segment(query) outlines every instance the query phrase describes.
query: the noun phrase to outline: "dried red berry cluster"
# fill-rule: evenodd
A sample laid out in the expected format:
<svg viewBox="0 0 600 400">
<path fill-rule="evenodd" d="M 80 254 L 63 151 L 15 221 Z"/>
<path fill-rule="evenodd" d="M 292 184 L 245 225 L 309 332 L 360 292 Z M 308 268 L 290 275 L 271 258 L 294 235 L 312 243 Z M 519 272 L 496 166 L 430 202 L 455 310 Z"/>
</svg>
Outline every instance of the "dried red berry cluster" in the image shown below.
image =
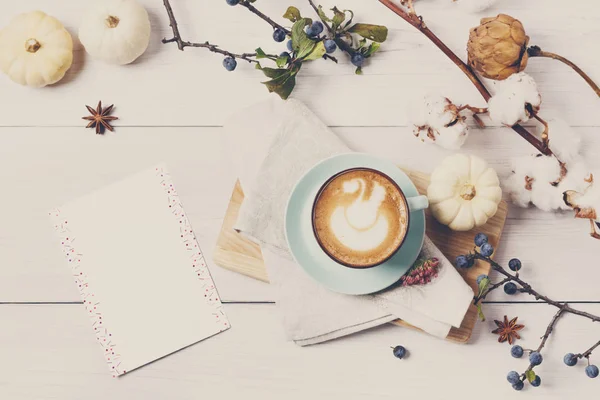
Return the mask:
<svg viewBox="0 0 600 400">
<path fill-rule="evenodd" d="M 402 286 L 408 286 L 423 285 L 429 283 L 438 276 L 439 266 L 439 260 L 435 258 L 424 260 L 420 260 L 411 268 L 407 274 L 402 277 L 400 281 Z"/>
</svg>

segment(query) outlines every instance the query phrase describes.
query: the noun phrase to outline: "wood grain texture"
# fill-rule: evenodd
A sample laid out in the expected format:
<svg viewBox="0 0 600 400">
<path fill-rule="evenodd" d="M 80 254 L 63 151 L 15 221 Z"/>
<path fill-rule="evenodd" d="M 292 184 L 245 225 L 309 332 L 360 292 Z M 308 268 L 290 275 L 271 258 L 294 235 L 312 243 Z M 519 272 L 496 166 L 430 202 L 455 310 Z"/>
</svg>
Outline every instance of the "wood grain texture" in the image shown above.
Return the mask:
<svg viewBox="0 0 600 400">
<path fill-rule="evenodd" d="M 0 352 L 4 360 L 0 363 L 0 396 L 7 400 L 107 400 L 147 400 L 248 399 L 325 400 L 329 399 L 380 400 L 399 399 L 399 389 L 407 399 L 454 399 L 460 394 L 463 399 L 505 400 L 524 397 L 539 400 L 594 399 L 598 391 L 598 381 L 585 377 L 583 362 L 571 369 L 561 362 L 565 352 L 582 352 L 600 337 L 600 325 L 569 315 L 559 322 L 544 352 L 544 363 L 535 369 L 544 382 L 540 388 L 526 387 L 522 393 L 516 393 L 506 381 L 507 371 L 525 371 L 527 360 L 511 358 L 509 344 L 498 344 L 496 335 L 490 333 L 494 328 L 493 319 L 517 316 L 526 326 L 518 343 L 527 348 L 535 347 L 555 311 L 552 307 L 527 304 L 505 305 L 484 305 L 488 321 L 478 324 L 469 345 L 458 345 L 410 330 L 386 325 L 330 342 L 302 348 L 285 339 L 280 324 L 280 316 L 275 305 L 224 305 L 232 329 L 117 379 L 111 377 L 82 305 L 16 306 L 0 306 Z M 394 358 L 390 347 L 400 344 L 408 348 L 409 356 L 405 361 Z M 580 307 L 596 314 L 600 313 L 600 304 L 587 304 Z"/>
<path fill-rule="evenodd" d="M 235 185 L 213 255 L 214 262 L 222 267 L 268 283 L 268 276 L 261 253 L 260 246 L 233 229 L 235 223 L 244 198 L 243 191 L 238 181 Z M 488 235 L 490 243 L 496 248 L 498 247 L 508 212 L 507 202 L 501 201 L 497 214 L 484 226 L 468 232 L 455 232 L 437 222 L 427 209 L 426 214 L 426 220 L 427 234 L 449 260 L 454 260 L 458 255 L 467 253 L 473 249 L 473 238 L 476 232 L 482 232 Z M 471 305 L 460 327 L 451 329 L 447 339 L 455 342 L 466 343 L 470 338 L 477 319 L 477 310 L 475 306 Z M 481 274 L 490 274 L 490 265 L 478 261 L 473 267 L 467 270 L 458 270 L 466 282 L 477 292 L 476 278 Z M 421 194 L 426 194 L 429 183 L 429 175 L 404 168 L 404 170 L 410 177 Z M 400 321 L 396 324 L 413 328 L 410 324 Z"/>
<path fill-rule="evenodd" d="M 76 36 L 87 1 L 63 0 L 60 5 L 43 0 L 2 1 L 0 26 L 4 26 L 15 14 L 36 9 L 44 10 L 63 22 L 74 38 L 74 64 L 60 84 L 38 90 L 23 88 L 0 75 L 0 92 L 6 101 L 0 111 L 0 126 L 78 126 L 85 104 L 94 104 L 101 99 L 107 104 L 115 103 L 120 126 L 221 126 L 231 111 L 270 96 L 260 83 L 265 77 L 252 66 L 241 62 L 234 74 L 223 69 L 221 56 L 197 49 L 178 50 L 174 44 L 164 45 L 159 41 L 171 34 L 166 13 L 160 0 L 139 0 L 149 11 L 152 28 L 151 42 L 147 52 L 133 64 L 124 67 L 105 64 L 88 56 Z M 375 0 L 320 0 L 326 10 L 336 5 L 356 12 L 356 20 L 387 25 L 390 29 L 389 38 L 374 59 L 365 67 L 363 76 L 356 76 L 347 56 L 339 54 L 340 64 L 322 60 L 303 66 L 294 96 L 305 102 L 330 126 L 407 126 L 405 109 L 415 94 L 425 90 L 440 91 L 457 102 L 483 106 L 483 100 L 461 72 L 423 36 Z M 477 25 L 480 17 L 504 12 L 522 20 L 534 44 L 563 55 L 575 61 L 595 79 L 600 81 L 600 66 L 593 51 L 598 36 L 597 5 L 594 1 L 570 2 L 566 8 L 563 0 L 528 0 L 525 6 L 522 0 L 503 0 L 483 15 L 463 13 L 451 0 L 419 0 L 417 7 L 431 29 L 464 59 L 469 29 Z M 185 39 L 197 41 L 209 40 L 237 52 L 251 51 L 260 46 L 266 51 L 279 54 L 286 46 L 273 42 L 271 27 L 241 7 L 229 7 L 224 0 L 174 0 L 172 4 Z M 542 116 L 547 116 L 549 107 L 558 110 L 572 126 L 600 125 L 597 98 L 581 79 L 565 66 L 552 60 L 532 59 L 528 70 L 538 83 L 543 94 Z M 263 0 L 256 6 L 283 24 L 282 16 L 288 5 L 295 5 L 307 16 L 315 17 L 306 0 Z M 28 110 L 36 110 L 25 114 L 24 103 Z"/>
</svg>

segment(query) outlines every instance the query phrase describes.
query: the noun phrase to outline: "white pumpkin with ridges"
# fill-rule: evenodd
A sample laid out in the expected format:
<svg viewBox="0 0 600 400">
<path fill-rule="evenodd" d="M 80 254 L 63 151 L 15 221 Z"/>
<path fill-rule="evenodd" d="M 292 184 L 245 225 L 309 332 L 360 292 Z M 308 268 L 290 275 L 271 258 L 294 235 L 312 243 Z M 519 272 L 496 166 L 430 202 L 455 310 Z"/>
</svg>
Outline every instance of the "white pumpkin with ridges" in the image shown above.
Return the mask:
<svg viewBox="0 0 600 400">
<path fill-rule="evenodd" d="M 41 87 L 55 83 L 62 79 L 73 62 L 73 42 L 70 34 L 57 19 L 40 11 L 34 11 L 17 15 L 7 26 L 0 31 L 0 68 L 10 79 L 19 84 L 34 87 Z"/>
<path fill-rule="evenodd" d="M 79 38 L 88 53 L 93 57 L 109 63 L 122 65 L 131 63 L 145 52 L 149 44 L 151 27 L 147 11 L 136 0 L 102 0 L 94 1 L 83 17 L 79 31 Z"/>
<path fill-rule="evenodd" d="M 456 231 L 467 231 L 485 224 L 489 219 L 495 215 L 502 197 L 502 192 L 497 174 L 493 168 L 489 167 L 483 159 L 471 155 L 457 154 L 445 158 L 432 174 L 427 196 L 430 202 L 430 208 L 435 218 L 441 223 Z"/>
</svg>

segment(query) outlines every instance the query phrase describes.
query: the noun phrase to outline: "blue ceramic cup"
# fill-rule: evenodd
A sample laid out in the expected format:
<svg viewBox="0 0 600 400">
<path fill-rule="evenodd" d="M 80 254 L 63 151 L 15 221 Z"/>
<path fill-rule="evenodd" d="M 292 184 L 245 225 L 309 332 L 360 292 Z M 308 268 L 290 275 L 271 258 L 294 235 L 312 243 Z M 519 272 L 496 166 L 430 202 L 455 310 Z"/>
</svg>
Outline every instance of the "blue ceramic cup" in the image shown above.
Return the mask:
<svg viewBox="0 0 600 400">
<path fill-rule="evenodd" d="M 329 289 L 341 293 L 356 295 L 372 293 L 383 290 L 398 281 L 410 268 L 419 256 L 425 237 L 425 216 L 424 209 L 428 204 L 426 197 L 420 196 L 416 187 L 406 174 L 391 162 L 367 154 L 350 153 L 334 156 L 315 165 L 302 176 L 292 191 L 287 206 L 285 216 L 285 232 L 288 245 L 294 259 L 305 271 L 311 277 Z M 368 168 L 385 175 L 400 188 L 410 209 L 410 226 L 402 243 L 391 258 L 373 268 L 349 268 L 337 262 L 323 251 L 314 234 L 312 215 L 314 202 L 325 183 L 340 172 L 359 168 Z"/>
</svg>

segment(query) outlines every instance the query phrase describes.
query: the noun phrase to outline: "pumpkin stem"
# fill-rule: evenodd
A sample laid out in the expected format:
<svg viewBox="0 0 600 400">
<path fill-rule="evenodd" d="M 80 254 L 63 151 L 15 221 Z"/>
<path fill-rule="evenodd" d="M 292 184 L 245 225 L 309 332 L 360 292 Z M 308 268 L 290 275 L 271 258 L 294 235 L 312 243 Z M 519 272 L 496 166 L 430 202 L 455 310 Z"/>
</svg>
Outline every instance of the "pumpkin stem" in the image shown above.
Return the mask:
<svg viewBox="0 0 600 400">
<path fill-rule="evenodd" d="M 476 195 L 476 190 L 474 186 L 470 184 L 466 184 L 461 188 L 460 195 L 464 200 L 471 201 Z"/>
<path fill-rule="evenodd" d="M 109 15 L 107 19 L 105 21 L 106 25 L 110 28 L 114 28 L 117 27 L 120 21 L 119 18 L 115 17 L 116 16 Z"/>
<path fill-rule="evenodd" d="M 35 39 L 34 38 L 30 38 L 25 42 L 25 46 L 26 50 L 27 51 L 31 53 L 35 53 L 41 48 L 41 44 Z"/>
</svg>

